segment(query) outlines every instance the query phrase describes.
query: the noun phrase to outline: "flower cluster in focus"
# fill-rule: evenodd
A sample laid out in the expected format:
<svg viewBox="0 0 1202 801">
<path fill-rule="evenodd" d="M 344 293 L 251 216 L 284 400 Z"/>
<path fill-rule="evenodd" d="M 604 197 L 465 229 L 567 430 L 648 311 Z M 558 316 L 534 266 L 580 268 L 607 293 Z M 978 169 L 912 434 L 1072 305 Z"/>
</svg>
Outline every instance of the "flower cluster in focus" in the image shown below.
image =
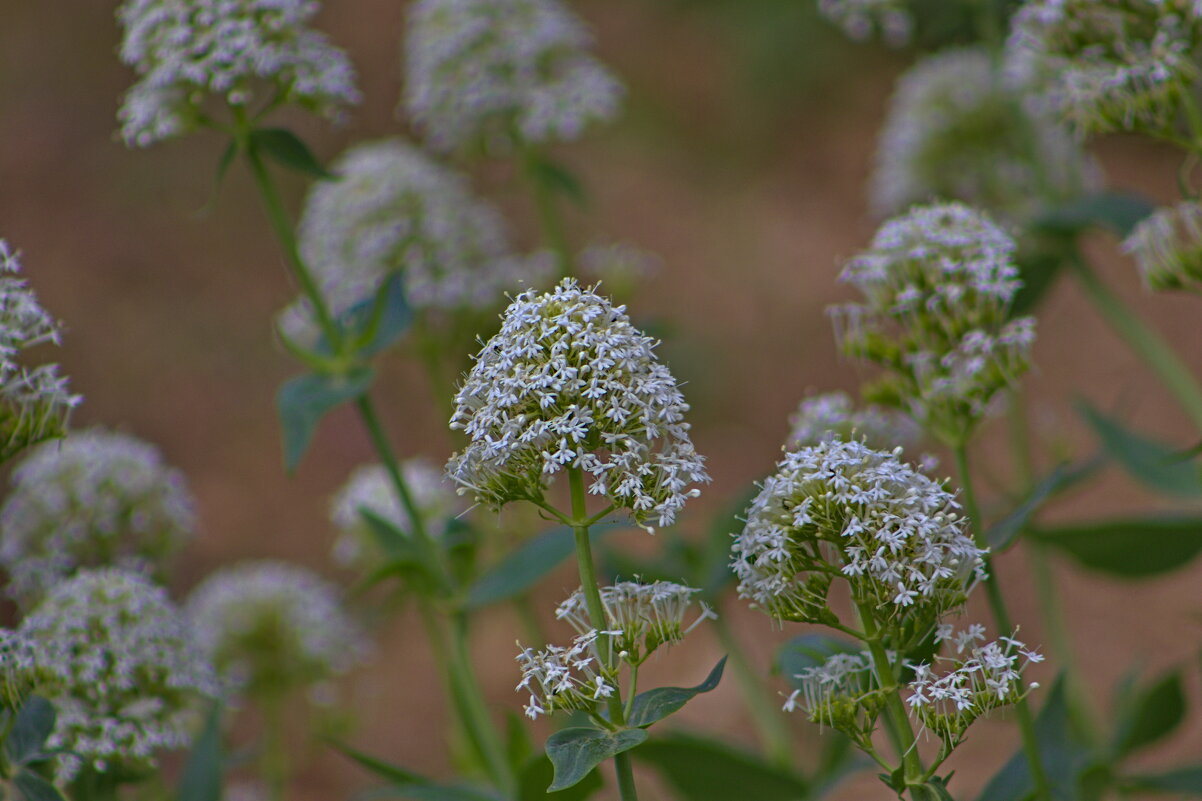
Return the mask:
<svg viewBox="0 0 1202 801">
<path fill-rule="evenodd" d="M 306 27 L 319 8 L 317 0 L 125 0 L 117 14 L 125 30 L 120 52 L 122 61 L 136 70 L 140 80 L 127 92 L 119 117 L 127 144 L 142 146 L 189 132 L 206 121 L 206 101 L 215 97 L 244 115 L 265 104 L 292 103 L 334 118 L 343 106 L 359 102 L 354 72 L 345 54 L 328 42 L 325 36 Z"/>
<path fill-rule="evenodd" d="M 410 10 L 406 43 L 406 76 L 404 107 L 435 149 L 447 151 L 474 146 L 503 151 L 522 144 L 578 139 L 589 124 L 615 117 L 623 90 L 612 74 L 586 51 L 591 39 L 581 20 L 560 0 L 418 0 Z"/>
<path fill-rule="evenodd" d="M 844 352 L 884 367 L 886 374 L 865 392 L 869 399 L 905 410 L 936 437 L 952 445 L 963 441 L 977 421 L 987 413 L 995 396 L 1027 369 L 1035 334 L 1034 317 L 1010 318 L 1010 306 L 1021 283 L 1014 259 L 1015 241 L 984 214 L 958 202 L 912 208 L 908 213 L 883 224 L 868 250 L 847 264 L 840 277 L 863 293 L 863 301 L 832 308 Z"/>
<path fill-rule="evenodd" d="M 566 468 L 579 468 L 590 477 L 589 491 L 630 512 L 641 525 L 669 526 L 688 499 L 699 494 L 691 485 L 708 482 L 703 458 L 695 452 L 684 415 L 688 408 L 669 370 L 654 357 L 655 342 L 633 327 L 624 309 L 566 279 L 552 292 L 529 291 L 517 297 L 505 312 L 501 329 L 476 356 L 474 366 L 456 395 L 451 427 L 465 431 L 471 442 L 448 462 L 447 475 L 482 502 L 497 508 L 517 499 L 541 502 L 549 478 Z"/>
</svg>

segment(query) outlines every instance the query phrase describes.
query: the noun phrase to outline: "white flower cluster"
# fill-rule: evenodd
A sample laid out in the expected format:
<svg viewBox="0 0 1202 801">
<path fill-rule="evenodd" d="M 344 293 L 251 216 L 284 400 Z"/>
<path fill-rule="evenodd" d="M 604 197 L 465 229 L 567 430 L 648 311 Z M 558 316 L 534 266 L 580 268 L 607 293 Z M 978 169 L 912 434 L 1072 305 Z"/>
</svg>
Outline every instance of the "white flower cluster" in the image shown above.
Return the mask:
<svg viewBox="0 0 1202 801">
<path fill-rule="evenodd" d="M 195 503 L 179 471 L 165 465 L 156 447 L 128 435 L 95 428 L 72 432 L 65 440 L 45 443 L 32 450 L 12 472 L 13 489 L 0 511 L 0 561 L 11 576 L 7 592 L 27 609 L 32 607 L 49 589 L 81 567 L 116 567 L 161 578 L 166 574 L 168 560 L 194 535 L 196 526 Z"/>
<path fill-rule="evenodd" d="M 316 684 L 346 671 L 363 660 L 370 646 L 359 625 L 342 608 L 337 588 L 311 572 L 284 562 L 246 562 L 214 573 L 193 591 L 185 607 L 200 649 L 217 669 L 224 685 L 232 693 L 275 693 Z"/>
<path fill-rule="evenodd" d="M 617 632 L 599 632 L 591 630 L 576 637 L 570 647 L 551 645 L 540 651 L 524 647 L 516 658 L 522 668 L 522 679 L 514 690 L 530 692 L 530 701 L 524 708 L 526 715 L 532 719 L 560 710 L 572 711 L 593 709 L 616 690 L 616 672 L 602 665 L 596 643 L 600 636 L 613 636 Z"/>
<path fill-rule="evenodd" d="M 1123 243 L 1123 249 L 1135 258 L 1146 286 L 1154 290 L 1185 289 L 1202 291 L 1202 204 L 1195 201 L 1185 201 L 1174 206 L 1161 208 L 1140 222 Z"/>
<path fill-rule="evenodd" d="M 732 566 L 739 580 L 739 594 L 778 619 L 825 623 L 838 622 L 827 604 L 827 594 L 834 577 L 847 581 L 854 602 L 877 611 L 882 618 L 907 616 L 931 622 L 963 602 L 970 584 L 983 576 L 983 552 L 964 531 L 964 522 L 952 493 L 899 459 L 900 449 L 891 453 L 876 451 L 859 442 L 831 441 L 786 454 L 748 509 L 745 529 L 735 537 Z"/>
<path fill-rule="evenodd" d="M 84 768 L 127 778 L 154 769 L 156 751 L 187 746 L 199 721 L 198 703 L 217 694 L 213 673 L 190 639 L 181 614 L 162 589 L 138 575 L 114 569 L 86 570 L 51 589 L 45 600 L 22 622 L 20 632 L 35 643 L 40 664 L 49 674 L 48 682 L 38 689 L 52 701 L 57 712 L 57 724 L 47 746 L 59 750 L 58 779 L 68 781 Z"/>
<path fill-rule="evenodd" d="M 35 295 L 17 275 L 20 271 L 19 255 L 4 239 L 0 239 L 0 462 L 5 461 L 28 446 L 64 434 L 71 411 L 80 402 L 80 396 L 69 394 L 66 379 L 58 375 L 57 365 L 45 364 L 30 368 L 22 365 L 18 359 L 24 350 L 45 343 L 60 344 L 60 326 L 38 303 Z"/>
<path fill-rule="evenodd" d="M 1196 56 L 1202 41 L 1202 7 L 1193 0 L 1029 0 L 1014 15 L 1007 50 L 1007 70 L 1021 83 L 1036 88 L 1038 101 L 1082 131 L 1144 130 L 1153 133 L 1173 134 L 1173 127 L 1200 74 Z"/>
<path fill-rule="evenodd" d="M 292 103 L 334 118 L 342 106 L 360 101 L 353 70 L 344 52 L 330 44 L 324 35 L 306 28 L 320 6 L 316 0 L 125 0 L 117 14 L 125 30 L 120 52 L 122 61 L 136 70 L 140 80 L 127 92 L 119 117 L 127 144 L 143 146 L 191 131 L 205 118 L 204 105 L 211 95 L 237 109 L 250 109 L 252 105 L 279 102 Z"/>
<path fill-rule="evenodd" d="M 856 41 L 865 41 L 877 32 L 889 46 L 900 47 L 909 43 L 913 32 L 914 22 L 912 15 L 905 2 L 898 0 L 819 0 L 818 7 L 821 14 L 842 29 L 847 36 Z"/>
<path fill-rule="evenodd" d="M 308 196 L 298 229 L 301 253 L 312 270 L 331 312 L 337 317 L 373 297 L 390 275 L 401 274 L 408 302 L 417 309 L 482 308 L 498 304 L 506 290 L 516 290 L 548 281 L 554 273 L 554 262 L 546 253 L 520 257 L 511 251 L 503 219 L 493 206 L 473 196 L 466 178 L 433 161 L 417 149 L 396 138 L 358 145 L 343 154 L 332 168 L 340 180 L 315 183 Z M 306 302 L 298 301 L 284 317 L 283 331 L 297 341 L 309 342 L 317 336 Z"/>
<path fill-rule="evenodd" d="M 830 656 L 823 664 L 806 668 L 794 676 L 800 686 L 793 690 L 787 698 L 783 710 L 793 713 L 799 706 L 810 721 L 844 730 L 850 728 L 859 729 L 870 728 L 876 712 L 882 705 L 876 696 L 880 688 L 869 651 L 857 653 L 837 653 Z M 896 654 L 889 652 L 894 659 Z"/>
<path fill-rule="evenodd" d="M 1000 706 L 1016 703 L 1023 694 L 1021 675 L 1029 664 L 1043 661 L 1043 656 L 1012 637 L 1002 637 L 998 640 L 979 645 L 985 638 L 983 625 L 974 624 L 964 631 L 954 633 L 951 624 L 941 624 L 937 630 L 937 641 L 955 641 L 956 656 L 945 660 L 954 666 L 942 675 L 936 675 L 930 664 L 913 665 L 914 679 L 908 686 L 910 693 L 907 701 L 911 715 L 921 724 L 942 737 L 953 738 L 958 736 L 978 717 Z"/>
<path fill-rule="evenodd" d="M 993 56 L 983 48 L 949 49 L 921 60 L 898 80 L 878 147 L 871 191 L 873 210 L 880 216 L 896 215 L 915 203 L 937 200 L 961 200 L 1006 220 L 1020 222 L 1037 212 L 1043 205 L 1072 199 L 1096 180 L 1097 171 L 1068 130 L 1047 114 L 1033 113 L 1024 105 L 1021 92 L 1011 87 L 997 69 Z"/>
<path fill-rule="evenodd" d="M 547 481 L 564 468 L 579 468 L 592 477 L 589 492 L 606 497 L 615 507 L 629 509 L 639 525 L 669 526 L 688 499 L 700 493 L 689 486 L 710 481 L 702 458 L 693 447 L 684 415 L 688 408 L 671 373 L 654 357 L 655 342 L 635 329 L 624 310 L 566 278 L 552 293 L 527 292 L 517 297 L 505 312 L 501 329 L 482 349 L 457 396 L 451 428 L 464 430 L 471 442 L 448 461 L 447 474 L 480 501 L 498 508 L 513 500 L 541 501 Z"/>
<path fill-rule="evenodd" d="M 603 66 L 586 51 L 591 39 L 584 25 L 561 0 L 419 0 L 411 6 L 406 41 L 405 108 L 436 150 L 448 151 L 474 145 L 503 150 L 527 142 L 537 143 L 577 139 L 592 122 L 606 121 L 616 116 L 623 88 Z"/>
<path fill-rule="evenodd" d="M 833 440 L 856 440 L 864 442 L 868 447 L 880 450 L 890 450 L 896 447 L 907 448 L 921 440 L 921 431 L 911 419 L 894 410 L 872 405 L 857 410 L 847 393 L 837 391 L 809 396 L 801 401 L 797 410 L 789 419 L 790 433 L 786 441 L 786 449 L 806 447 Z"/>
<path fill-rule="evenodd" d="M 685 627 L 684 619 L 693 603 L 693 596 L 701 590 L 666 581 L 646 583 L 631 581 L 603 587 L 599 590 L 606 619 L 605 625 L 613 634 L 613 647 L 623 660 L 633 665 L 639 664 L 661 645 L 679 642 L 701 622 L 717 616 L 706 604 L 701 603 L 698 617 Z M 592 628 L 583 589 L 579 589 L 557 607 L 555 618 L 568 621 L 580 634 L 587 634 Z"/>
<path fill-rule="evenodd" d="M 23 632 L 0 628 L 0 708 L 12 711 L 19 709 L 25 699 L 44 679 L 46 671 L 39 666 L 35 645 Z"/>
<path fill-rule="evenodd" d="M 367 511 L 407 533 L 412 533 L 412 526 L 408 515 L 399 500 L 387 469 L 382 463 L 357 467 L 330 505 L 330 519 L 341 532 L 333 547 L 334 560 L 341 566 L 378 567 L 374 560 L 379 554 L 377 540 L 363 518 L 363 511 Z M 426 460 L 419 458 L 402 463 L 401 472 L 426 527 L 433 534 L 439 533 L 456 510 L 456 497 L 444 474 Z"/>
<path fill-rule="evenodd" d="M 845 352 L 875 363 L 889 371 L 867 396 L 902 408 L 942 441 L 956 444 L 986 412 L 995 396 L 1029 367 L 1029 353 L 1034 341 L 1034 317 L 1009 318 L 1010 305 L 1021 283 L 1014 259 L 1015 241 L 984 214 L 958 202 L 917 207 L 883 224 L 868 251 L 849 262 L 839 278 L 860 290 L 865 301 L 831 308 Z"/>
</svg>

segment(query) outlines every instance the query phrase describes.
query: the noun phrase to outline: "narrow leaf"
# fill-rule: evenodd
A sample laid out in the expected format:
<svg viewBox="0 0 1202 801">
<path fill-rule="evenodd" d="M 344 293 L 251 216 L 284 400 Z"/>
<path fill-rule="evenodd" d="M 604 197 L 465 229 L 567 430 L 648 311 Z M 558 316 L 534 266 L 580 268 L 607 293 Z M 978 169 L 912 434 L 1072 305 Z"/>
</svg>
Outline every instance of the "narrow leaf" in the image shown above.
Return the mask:
<svg viewBox="0 0 1202 801">
<path fill-rule="evenodd" d="M 285 463 L 288 472 L 294 471 L 311 442 L 317 426 L 323 416 L 341 404 L 362 396 L 371 385 L 374 375 L 372 368 L 361 367 L 341 376 L 318 374 L 309 374 L 296 377 L 283 384 L 277 394 L 277 408 L 282 428 Z"/>
<path fill-rule="evenodd" d="M 387 558 L 393 562 L 420 562 L 418 551 L 409 535 L 398 528 L 395 523 L 382 517 L 367 507 L 361 507 L 359 511 L 361 519 L 366 523 L 373 538 Z"/>
<path fill-rule="evenodd" d="M 252 131 L 249 137 L 248 146 L 268 155 L 285 167 L 319 179 L 336 179 L 336 177 L 325 169 L 302 140 L 291 131 L 283 128 L 265 128 Z"/>
<path fill-rule="evenodd" d="M 1085 196 L 1044 213 L 1034 222 L 1034 226 L 1045 231 L 1059 233 L 1076 233 L 1091 227 L 1104 227 L 1123 239 L 1127 237 L 1138 223 L 1154 211 L 1154 205 L 1141 196 L 1123 192 L 1103 191 Z"/>
<path fill-rule="evenodd" d="M 11 730 L 4 744 L 9 761 L 19 766 L 36 760 L 43 755 L 43 749 L 46 741 L 54 729 L 56 714 L 53 705 L 46 699 L 33 694 L 23 704 L 17 713 Z"/>
<path fill-rule="evenodd" d="M 1143 774 L 1124 777 L 1121 785 L 1129 792 L 1154 792 L 1202 796 L 1202 766 L 1191 766 L 1157 774 Z"/>
<path fill-rule="evenodd" d="M 633 752 L 634 758 L 650 766 L 687 801 L 730 801 L 734 799 L 753 799 L 757 801 L 799 801 L 810 797 L 809 788 L 801 776 L 764 762 L 760 757 L 732 747 L 719 741 L 688 734 L 674 732 L 654 737 Z"/>
<path fill-rule="evenodd" d="M 1168 735 L 1182 723 L 1185 717 L 1185 700 L 1180 671 L 1175 671 L 1166 675 L 1138 695 L 1130 706 L 1130 712 L 1122 716 L 1116 729 L 1113 749 L 1116 756 L 1122 757 L 1159 740 Z"/>
<path fill-rule="evenodd" d="M 339 324 L 350 340 L 358 343 L 358 352 L 366 358 L 375 355 L 393 344 L 408 331 L 412 324 L 415 316 L 405 294 L 403 278 L 400 273 L 393 273 L 374 296 L 354 306 L 339 319 Z"/>
<path fill-rule="evenodd" d="M 636 747 L 647 739 L 648 735 L 644 728 L 625 729 L 615 732 L 580 727 L 564 729 L 552 734 L 546 743 L 546 752 L 554 768 L 554 780 L 547 792 L 563 790 L 580 783 L 600 762 Z"/>
<path fill-rule="evenodd" d="M 572 172 L 562 165 L 544 156 L 537 156 L 528 163 L 528 168 L 533 178 L 555 193 L 563 195 L 582 207 L 588 202 L 582 183 Z"/>
<path fill-rule="evenodd" d="M 477 580 L 467 592 L 466 609 L 474 609 L 510 599 L 524 592 L 553 570 L 573 553 L 575 548 L 572 528 L 565 526 L 552 529 L 525 542 Z M 595 542 L 596 538 L 611 530 L 625 528 L 626 524 L 616 523 L 594 525 L 590 530 L 590 539 Z"/>
<path fill-rule="evenodd" d="M 691 688 L 669 687 L 655 688 L 639 694 L 635 697 L 627 722 L 628 726 L 645 728 L 674 713 L 699 694 L 710 692 L 718 686 L 722 676 L 727 657 L 723 656 L 703 682 Z"/>
<path fill-rule="evenodd" d="M 603 783 L 599 771 L 592 771 L 583 779 L 572 787 L 557 792 L 548 792 L 547 788 L 554 780 L 554 766 L 545 755 L 541 754 L 529 761 L 519 775 L 517 801 L 584 801 L 603 788 Z"/>
<path fill-rule="evenodd" d="M 13 783 L 20 796 L 25 801 L 64 801 L 63 795 L 48 781 L 36 773 L 26 769 L 17 773 Z"/>
<path fill-rule="evenodd" d="M 222 708 L 220 704 L 213 704 L 207 716 L 204 727 L 194 742 L 182 772 L 176 797 L 178 801 L 221 801 L 224 769 L 224 757 L 221 734 Z"/>
<path fill-rule="evenodd" d="M 1085 567 L 1122 578 L 1143 578 L 1175 570 L 1185 565 L 1202 550 L 1202 518 L 1148 518 L 1096 522 L 1049 528 L 1030 529 L 1029 534 L 1033 539 L 1066 552 Z"/>
<path fill-rule="evenodd" d="M 217 165 L 214 192 L 215 193 L 222 183 L 224 178 L 238 153 L 238 144 L 236 140 L 231 140 L 220 157 Z"/>
<path fill-rule="evenodd" d="M 1025 499 L 1007 516 L 993 525 L 985 535 L 992 552 L 999 553 L 1007 549 L 1030 522 L 1033 516 L 1048 500 L 1095 471 L 1100 464 L 1100 460 L 1095 459 L 1075 467 L 1068 464 L 1059 464 L 1034 487 Z"/>
<path fill-rule="evenodd" d="M 1054 285 L 1065 264 L 1061 254 L 1054 252 L 1037 254 L 1020 259 L 1019 266 L 1021 285 L 1010 306 L 1009 313 L 1011 319 L 1032 314 L 1043 299 Z"/>
<path fill-rule="evenodd" d="M 429 783 L 427 779 L 402 767 L 368 754 L 339 741 L 331 739 L 326 742 L 334 749 L 367 770 L 397 785 L 425 785 Z"/>
<path fill-rule="evenodd" d="M 1082 402 L 1079 406 L 1080 412 L 1095 432 L 1110 455 L 1134 478 L 1149 488 L 1164 494 L 1182 497 L 1202 497 L 1202 481 L 1197 466 L 1191 462 L 1182 460 L 1178 451 L 1166 445 L 1128 430 L 1115 420 L 1103 414 L 1088 403 Z"/>
</svg>

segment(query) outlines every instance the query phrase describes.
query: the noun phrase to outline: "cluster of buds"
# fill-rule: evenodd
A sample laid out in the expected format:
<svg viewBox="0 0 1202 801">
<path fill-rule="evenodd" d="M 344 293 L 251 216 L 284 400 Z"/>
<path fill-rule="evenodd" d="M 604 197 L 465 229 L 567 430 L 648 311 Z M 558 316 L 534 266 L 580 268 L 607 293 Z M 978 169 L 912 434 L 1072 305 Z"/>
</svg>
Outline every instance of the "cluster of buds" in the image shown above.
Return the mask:
<svg viewBox="0 0 1202 801">
<path fill-rule="evenodd" d="M 786 454 L 747 511 L 745 529 L 734 538 L 733 563 L 741 595 L 777 619 L 838 625 L 838 618 L 827 602 L 833 580 L 845 580 L 855 603 L 894 623 L 911 620 L 910 628 L 928 628 L 943 614 L 963 603 L 971 583 L 983 577 L 983 553 L 967 534 L 954 497 L 941 485 L 899 459 L 900 451 L 877 452 L 858 442 L 831 441 Z"/>
<path fill-rule="evenodd" d="M 865 392 L 871 399 L 902 408 L 939 439 L 953 446 L 965 440 L 976 422 L 987 413 L 995 396 L 1028 368 L 1035 327 L 1033 317 L 1010 318 L 1010 306 L 1021 283 L 1014 259 L 1015 241 L 986 216 L 958 202 L 912 208 L 907 214 L 886 222 L 876 234 L 870 249 L 847 264 L 840 279 L 855 285 L 865 300 L 831 308 L 844 352 L 884 367 L 886 374 Z"/>
<path fill-rule="evenodd" d="M 1159 209 L 1138 224 L 1123 243 L 1124 250 L 1134 257 L 1147 287 L 1154 290 L 1188 289 L 1194 291 L 1202 291 L 1202 205 L 1195 201 L 1185 201 L 1174 206 Z"/>
<path fill-rule="evenodd" d="M 481 502 L 497 508 L 517 499 L 542 503 L 549 479 L 566 468 L 580 469 L 591 478 L 588 492 L 606 498 L 614 508 L 625 508 L 644 527 L 670 525 L 687 500 L 700 492 L 690 486 L 710 481 L 702 458 L 693 447 L 684 414 L 689 410 L 670 371 L 654 356 L 656 342 L 635 329 L 622 308 L 566 279 L 552 292 L 525 291 L 505 311 L 500 332 L 485 344 L 455 398 L 456 407 L 450 426 L 465 432 L 471 442 L 448 462 L 447 474 Z"/>
<path fill-rule="evenodd" d="M 800 708 L 811 722 L 832 728 L 847 735 L 857 742 L 867 742 L 886 703 L 869 651 L 859 653 L 840 653 L 832 655 L 823 664 L 806 668 L 794 676 L 797 687 L 787 698 L 783 708 L 791 713 Z"/>
<path fill-rule="evenodd" d="M 645 584 L 633 580 L 600 588 L 600 596 L 615 655 L 630 665 L 639 665 L 659 647 L 679 642 L 700 623 L 717 615 L 705 604 L 700 602 L 700 614 L 686 626 L 684 620 L 699 590 L 671 582 L 659 581 Z M 593 630 L 583 589 L 576 591 L 556 609 L 556 619 L 567 620 L 582 636 Z"/>
<path fill-rule="evenodd" d="M 1202 38 L 1202 8 L 1192 0 L 1119 0 L 1104 3 L 1093 0 L 1033 0 L 1024 4 L 1013 16 L 1012 31 L 1007 47 L 1007 70 L 1021 83 L 1033 88 L 1037 102 L 1086 133 L 1130 130 L 1175 137 L 1175 126 L 1186 104 L 1197 102 L 1192 98 L 1200 73 L 1196 57 Z"/>
<path fill-rule="evenodd" d="M 982 47 L 946 50 L 921 60 L 899 79 L 878 146 L 871 190 L 873 208 L 880 217 L 901 213 L 913 203 L 959 199 L 1008 222 L 1023 223 L 1046 206 L 1071 200 L 1095 183 L 1098 171 L 1067 128 L 1049 114 L 1036 111 L 1023 102 L 1023 90 L 1004 78 L 994 57 Z"/>
</svg>

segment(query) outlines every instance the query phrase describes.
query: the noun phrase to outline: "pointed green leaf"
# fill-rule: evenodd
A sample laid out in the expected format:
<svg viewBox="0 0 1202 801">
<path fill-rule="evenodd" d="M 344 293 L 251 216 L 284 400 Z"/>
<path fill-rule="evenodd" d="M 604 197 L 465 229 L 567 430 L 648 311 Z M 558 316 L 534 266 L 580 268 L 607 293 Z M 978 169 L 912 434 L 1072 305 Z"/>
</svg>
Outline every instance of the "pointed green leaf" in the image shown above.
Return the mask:
<svg viewBox="0 0 1202 801">
<path fill-rule="evenodd" d="M 25 801 L 64 801 L 63 795 L 49 782 L 41 776 L 25 768 L 17 773 L 13 783 L 19 797 Z"/>
<path fill-rule="evenodd" d="M 1185 717 L 1185 699 L 1180 671 L 1173 671 L 1135 696 L 1116 726 L 1113 749 L 1116 756 L 1122 757 L 1159 740 L 1168 735 L 1182 723 Z"/>
<path fill-rule="evenodd" d="M 291 131 L 283 128 L 264 128 L 252 131 L 249 137 L 248 146 L 261 153 L 267 154 L 283 166 L 298 172 L 320 179 L 337 179 L 325 169 L 302 140 Z"/>
<path fill-rule="evenodd" d="M 532 158 L 528 163 L 529 172 L 534 179 L 553 192 L 563 195 L 582 207 L 587 204 L 587 198 L 582 183 L 573 173 L 564 166 L 544 156 L 539 155 Z"/>
<path fill-rule="evenodd" d="M 222 708 L 220 704 L 213 704 L 207 716 L 204 727 L 194 742 L 182 772 L 176 797 L 178 801 L 221 801 L 223 791 L 224 757 L 221 733 Z"/>
<path fill-rule="evenodd" d="M 818 634 L 806 634 L 794 638 L 782 644 L 777 652 L 774 665 L 774 672 L 782 676 L 793 686 L 798 686 L 796 676 L 804 670 L 820 666 L 835 654 L 858 653 L 863 649 L 849 640 Z"/>
<path fill-rule="evenodd" d="M 1034 227 L 1048 232 L 1074 234 L 1092 227 L 1105 227 L 1121 238 L 1126 238 L 1136 225 L 1155 210 L 1155 206 L 1143 197 L 1126 192 L 1102 191 L 1087 195 L 1044 213 L 1033 223 Z"/>
<path fill-rule="evenodd" d="M 420 562 L 419 555 L 411 537 L 405 532 L 398 528 L 395 523 L 382 517 L 367 507 L 361 507 L 359 511 L 361 519 L 366 523 L 373 538 L 382 551 L 390 560 L 400 562 Z"/>
<path fill-rule="evenodd" d="M 1102 462 L 1098 459 L 1092 459 L 1080 465 L 1074 466 L 1067 464 L 1058 465 L 1034 487 L 1024 500 L 1007 516 L 993 525 L 987 532 L 986 538 L 992 552 L 996 554 L 1006 550 L 1029 523 L 1034 515 L 1046 501 L 1095 472 Z"/>
<path fill-rule="evenodd" d="M 55 727 L 56 714 L 54 706 L 46 699 L 35 694 L 27 698 L 17 713 L 11 730 L 4 744 L 9 761 L 19 766 L 42 758 L 45 743 Z"/>
<path fill-rule="evenodd" d="M 571 787 L 582 781 L 601 762 L 636 747 L 647 739 L 648 735 L 644 729 L 625 729 L 613 732 L 598 729 L 581 727 L 564 729 L 552 734 L 546 743 L 546 753 L 554 768 L 554 782 L 548 787 L 548 792 L 563 790 Z"/>
<path fill-rule="evenodd" d="M 1164 494 L 1182 497 L 1202 497 L 1202 477 L 1197 466 L 1188 460 L 1182 460 L 1177 450 L 1154 440 L 1128 430 L 1115 420 L 1103 414 L 1085 401 L 1079 404 L 1080 412 L 1098 436 L 1106 450 L 1131 476 L 1149 488 Z"/>
<path fill-rule="evenodd" d="M 239 148 L 236 140 L 231 140 L 220 157 L 217 165 L 214 192 L 222 183 L 224 178 L 237 155 Z"/>
<path fill-rule="evenodd" d="M 339 741 L 330 739 L 326 741 L 332 748 L 358 764 L 367 770 L 399 786 L 418 785 L 425 785 L 429 783 L 427 779 L 402 767 L 368 754 Z"/>
<path fill-rule="evenodd" d="M 1127 792 L 1153 792 L 1177 794 L 1192 796 L 1202 796 L 1202 766 L 1192 766 L 1156 774 L 1141 774 L 1123 777 L 1122 786 Z"/>
<path fill-rule="evenodd" d="M 599 771 L 592 771 L 583 779 L 572 787 L 557 792 L 548 792 L 547 788 L 554 780 L 554 767 L 545 755 L 540 754 L 529 761 L 519 775 L 517 801 L 584 801 L 603 788 L 603 783 Z"/>
<path fill-rule="evenodd" d="M 1061 254 L 1056 252 L 1043 252 L 1021 258 L 1018 265 L 1020 273 L 1021 286 L 1015 295 L 1009 310 L 1009 315 L 1011 319 L 1032 314 L 1041 301 L 1055 284 L 1056 280 L 1063 269 L 1065 261 Z"/>
<path fill-rule="evenodd" d="M 1146 518 L 1085 523 L 1052 528 L 1034 528 L 1029 530 L 1029 536 L 1042 543 L 1066 552 L 1085 567 L 1122 578 L 1143 578 L 1171 571 L 1184 566 L 1202 550 L 1202 518 Z"/>
<path fill-rule="evenodd" d="M 634 758 L 651 767 L 687 801 L 731 801 L 735 799 L 753 799 L 757 801 L 799 801 L 810 797 L 809 788 L 801 776 L 767 763 L 760 757 L 715 740 L 684 733 L 673 732 L 654 737 L 633 752 Z"/>
<path fill-rule="evenodd" d="M 374 378 L 374 370 L 362 366 L 342 375 L 307 374 L 293 378 L 283 384 L 277 394 L 277 408 L 282 428 L 285 463 L 288 472 L 294 471 L 311 442 L 317 426 L 323 416 L 344 402 L 359 398 L 369 389 Z"/>
<path fill-rule="evenodd" d="M 727 657 L 723 656 L 715 666 L 703 682 L 691 688 L 671 687 L 654 688 L 639 694 L 635 697 L 627 722 L 628 726 L 645 728 L 674 713 L 699 694 L 710 692 L 718 686 L 722 676 Z"/>
<path fill-rule="evenodd" d="M 477 580 L 467 592 L 466 609 L 475 609 L 510 599 L 526 591 L 565 560 L 575 551 L 574 536 L 571 527 L 563 526 L 552 529 L 525 542 Z M 605 523 L 591 526 L 589 539 L 595 542 L 598 537 L 615 529 L 627 528 L 626 524 L 616 523 Z"/>
<path fill-rule="evenodd" d="M 357 343 L 357 352 L 364 357 L 373 356 L 392 345 L 409 330 L 415 317 L 414 312 L 409 304 L 405 293 L 403 277 L 400 273 L 394 273 L 387 279 L 374 296 L 354 306 L 339 319 L 339 325 L 349 339 Z"/>
</svg>

